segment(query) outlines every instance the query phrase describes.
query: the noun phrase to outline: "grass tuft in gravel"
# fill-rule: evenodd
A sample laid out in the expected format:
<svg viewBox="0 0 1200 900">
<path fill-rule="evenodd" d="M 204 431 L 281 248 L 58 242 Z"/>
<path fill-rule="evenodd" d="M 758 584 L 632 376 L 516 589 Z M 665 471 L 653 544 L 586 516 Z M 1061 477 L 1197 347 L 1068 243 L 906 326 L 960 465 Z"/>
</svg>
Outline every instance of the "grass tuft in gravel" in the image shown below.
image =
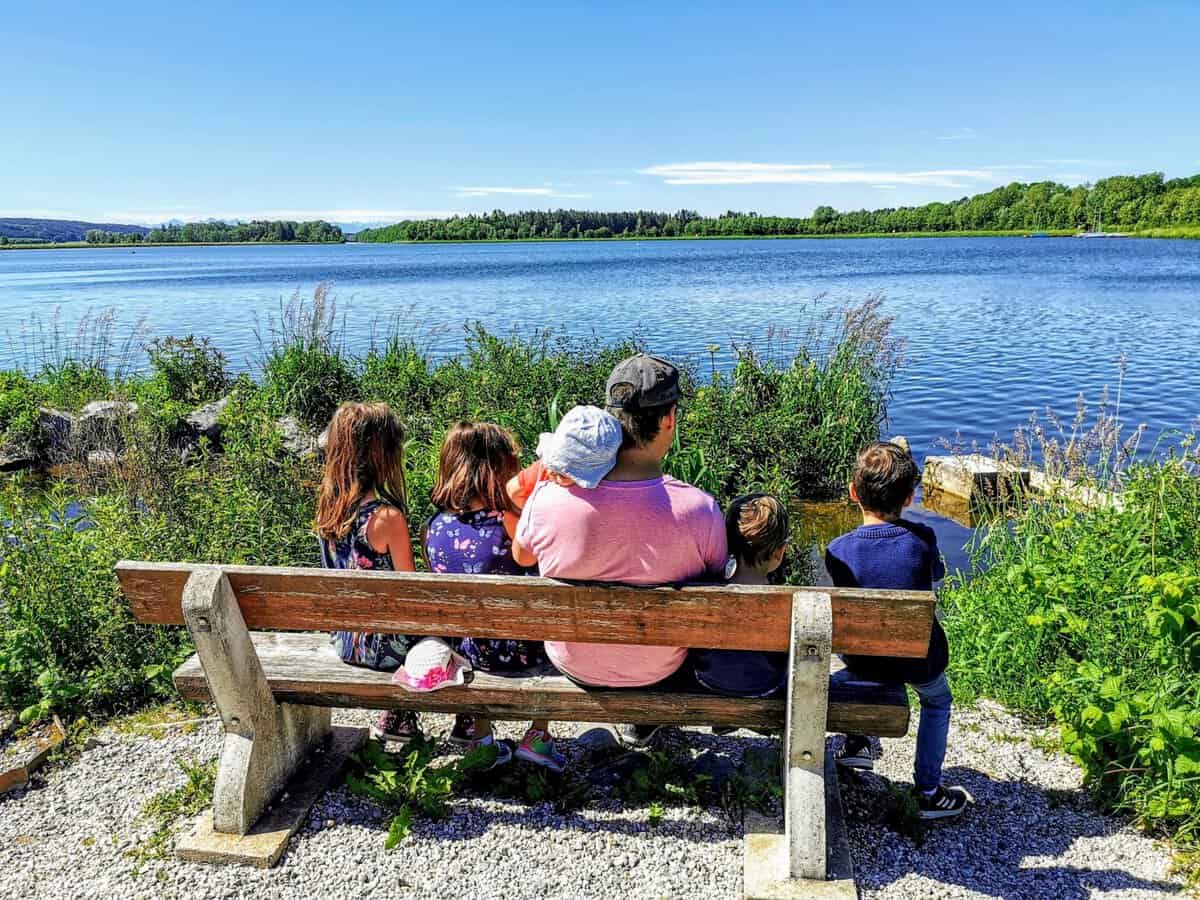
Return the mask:
<svg viewBox="0 0 1200 900">
<path fill-rule="evenodd" d="M 138 843 L 126 853 L 134 862 L 133 874 L 137 874 L 143 865 L 152 860 L 163 860 L 167 857 L 180 820 L 196 816 L 212 803 L 217 767 L 217 760 L 202 763 L 193 759 L 178 759 L 177 764 L 186 777 L 186 782 L 177 788 L 154 795 L 146 803 L 143 810 L 144 817 L 154 826 L 148 837 Z"/>
</svg>

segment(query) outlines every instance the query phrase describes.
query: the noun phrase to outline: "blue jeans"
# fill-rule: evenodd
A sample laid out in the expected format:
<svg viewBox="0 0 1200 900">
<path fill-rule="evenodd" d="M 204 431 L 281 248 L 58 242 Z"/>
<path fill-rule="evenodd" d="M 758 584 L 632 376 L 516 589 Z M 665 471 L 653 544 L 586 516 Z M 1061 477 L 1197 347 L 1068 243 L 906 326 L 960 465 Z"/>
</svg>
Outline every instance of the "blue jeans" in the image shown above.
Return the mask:
<svg viewBox="0 0 1200 900">
<path fill-rule="evenodd" d="M 920 700 L 921 713 L 916 742 L 914 781 L 917 788 L 927 792 L 941 785 L 942 769 L 946 752 L 952 702 L 952 694 L 944 673 L 926 683 L 912 685 Z"/>
</svg>

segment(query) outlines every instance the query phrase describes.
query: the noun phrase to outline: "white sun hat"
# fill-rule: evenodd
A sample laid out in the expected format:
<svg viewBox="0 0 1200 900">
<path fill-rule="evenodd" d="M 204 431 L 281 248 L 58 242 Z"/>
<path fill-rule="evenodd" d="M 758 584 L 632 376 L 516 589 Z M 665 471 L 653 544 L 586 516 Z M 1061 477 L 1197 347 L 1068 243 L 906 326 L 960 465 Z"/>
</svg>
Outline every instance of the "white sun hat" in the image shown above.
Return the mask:
<svg viewBox="0 0 1200 900">
<path fill-rule="evenodd" d="M 623 437 L 620 423 L 613 415 L 595 406 L 575 406 L 564 415 L 554 433 L 542 433 L 537 446 L 537 454 L 547 470 L 567 476 L 582 488 L 593 489 L 614 467 Z"/>
<path fill-rule="evenodd" d="M 428 692 L 444 688 L 460 686 L 470 682 L 473 676 L 470 661 L 454 652 L 444 640 L 430 637 L 422 639 L 408 651 L 403 665 L 395 673 L 393 680 L 411 691 Z"/>
</svg>

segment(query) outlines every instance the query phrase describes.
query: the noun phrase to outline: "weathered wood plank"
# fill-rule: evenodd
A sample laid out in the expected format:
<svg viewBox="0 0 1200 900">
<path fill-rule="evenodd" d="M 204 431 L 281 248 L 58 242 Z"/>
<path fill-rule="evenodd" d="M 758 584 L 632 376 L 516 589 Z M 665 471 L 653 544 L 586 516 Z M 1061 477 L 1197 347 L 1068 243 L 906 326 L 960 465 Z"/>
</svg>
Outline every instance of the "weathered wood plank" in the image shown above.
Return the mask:
<svg viewBox="0 0 1200 900">
<path fill-rule="evenodd" d="M 277 702 L 344 708 L 391 708 L 438 712 L 463 712 L 505 720 L 521 720 L 542 717 L 563 721 L 650 722 L 685 725 L 728 725 L 782 730 L 786 706 L 783 698 L 752 699 L 726 698 L 704 693 L 673 693 L 632 690 L 588 691 L 559 676 L 506 678 L 477 673 L 471 685 L 425 693 L 410 692 L 393 682 L 390 675 L 344 664 L 333 651 L 324 634 L 253 633 L 253 640 L 267 681 Z M 833 675 L 830 685 L 828 727 L 830 731 L 852 731 L 885 736 L 902 736 L 908 730 L 909 710 L 904 686 L 852 682 L 844 671 Z M 209 692 L 198 658 L 194 656 L 175 672 L 175 683 L 183 699 L 208 701 Z"/>
<path fill-rule="evenodd" d="M 221 569 L 229 577 L 249 628 L 302 631 L 349 630 L 447 636 L 468 636 L 787 651 L 794 586 L 689 586 L 682 588 L 640 588 L 616 585 L 577 585 L 541 578 L 404 573 L 370 573 L 335 570 L 226 566 Z M 932 592 L 820 589 L 832 595 L 834 652 L 916 657 L 926 654 L 936 603 Z M 181 624 L 180 597 L 193 565 L 166 563 L 120 562 L 116 570 L 137 619 L 148 624 Z"/>
</svg>

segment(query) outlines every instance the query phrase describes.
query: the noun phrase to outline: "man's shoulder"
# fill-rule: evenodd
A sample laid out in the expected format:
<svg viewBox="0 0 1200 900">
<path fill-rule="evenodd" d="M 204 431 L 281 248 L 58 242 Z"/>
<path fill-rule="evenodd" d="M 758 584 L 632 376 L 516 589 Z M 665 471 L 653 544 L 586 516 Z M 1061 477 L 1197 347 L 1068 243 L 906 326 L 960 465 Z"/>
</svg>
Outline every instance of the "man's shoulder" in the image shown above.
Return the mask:
<svg viewBox="0 0 1200 900">
<path fill-rule="evenodd" d="M 668 475 L 663 475 L 663 486 L 673 498 L 707 510 L 715 510 L 719 513 L 719 503 L 712 495 L 691 484 Z"/>
<path fill-rule="evenodd" d="M 575 498 L 569 489 L 551 480 L 543 480 L 536 483 L 532 492 L 526 502 L 525 511 L 552 508 L 571 503 Z"/>
</svg>

